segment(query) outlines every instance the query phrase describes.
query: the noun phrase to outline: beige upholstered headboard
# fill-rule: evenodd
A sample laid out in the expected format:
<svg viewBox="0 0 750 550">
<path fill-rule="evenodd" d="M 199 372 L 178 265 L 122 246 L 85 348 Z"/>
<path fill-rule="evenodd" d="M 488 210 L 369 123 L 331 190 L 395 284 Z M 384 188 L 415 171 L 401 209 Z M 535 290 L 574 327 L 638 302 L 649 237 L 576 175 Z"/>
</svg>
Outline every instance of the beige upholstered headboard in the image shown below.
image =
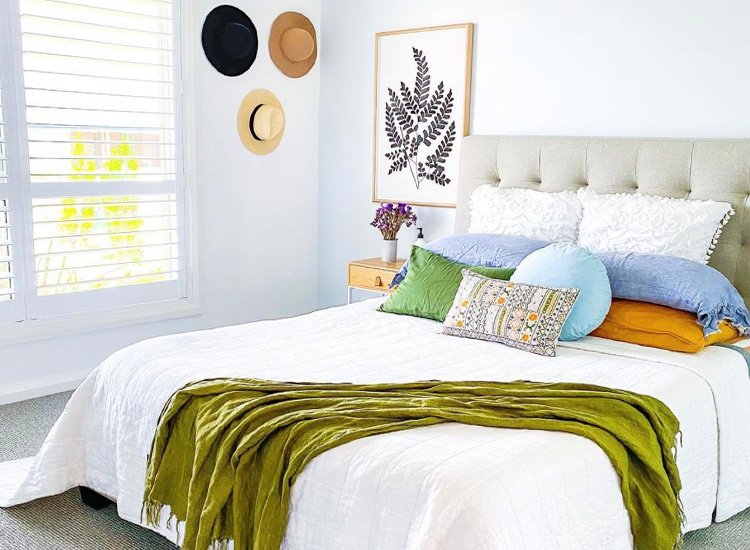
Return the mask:
<svg viewBox="0 0 750 550">
<path fill-rule="evenodd" d="M 456 222 L 456 233 L 465 233 L 469 225 L 469 198 L 474 189 L 484 184 L 506 187 L 519 187 L 551 192 L 588 186 L 598 193 L 630 192 L 691 199 L 710 199 L 732 203 L 736 213 L 723 232 L 710 264 L 725 274 L 738 289 L 750 307 L 750 139 L 736 140 L 698 140 L 538 137 L 471 136 L 464 139 L 462 146 Z"/>
</svg>

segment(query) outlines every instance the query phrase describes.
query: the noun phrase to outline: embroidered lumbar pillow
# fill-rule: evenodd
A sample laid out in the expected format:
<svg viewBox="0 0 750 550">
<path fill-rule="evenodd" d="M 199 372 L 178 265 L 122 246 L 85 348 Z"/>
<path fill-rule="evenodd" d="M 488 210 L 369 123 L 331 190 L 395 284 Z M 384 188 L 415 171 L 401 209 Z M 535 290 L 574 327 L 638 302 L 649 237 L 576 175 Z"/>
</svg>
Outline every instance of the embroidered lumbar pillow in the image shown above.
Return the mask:
<svg viewBox="0 0 750 550">
<path fill-rule="evenodd" d="M 464 269 L 463 278 L 451 308 L 444 322 L 444 334 L 497 342 L 522 350 L 545 356 L 555 356 L 557 340 L 565 322 L 575 303 L 579 293 L 579 289 L 569 288 L 557 289 L 491 279 Z"/>
</svg>

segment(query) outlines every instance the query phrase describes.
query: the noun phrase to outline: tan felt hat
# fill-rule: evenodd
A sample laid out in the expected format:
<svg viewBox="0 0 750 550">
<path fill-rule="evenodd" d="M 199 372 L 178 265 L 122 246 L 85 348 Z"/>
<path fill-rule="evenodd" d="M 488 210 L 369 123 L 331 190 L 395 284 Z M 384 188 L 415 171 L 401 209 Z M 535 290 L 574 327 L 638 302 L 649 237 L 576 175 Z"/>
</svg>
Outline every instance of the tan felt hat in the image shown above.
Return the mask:
<svg viewBox="0 0 750 550">
<path fill-rule="evenodd" d="M 251 92 L 244 98 L 239 110 L 237 120 L 238 133 L 245 147 L 253 153 L 261 155 L 269 154 L 277 148 L 283 137 L 285 126 L 285 116 L 281 104 L 274 94 L 264 89 L 258 89 Z"/>
<path fill-rule="evenodd" d="M 285 12 L 277 17 L 272 26 L 269 42 L 269 49 L 271 58 L 278 68 L 286 75 L 293 78 L 298 78 L 307 74 L 314 65 L 317 58 L 317 40 L 315 28 L 310 20 L 302 14 L 295 12 Z"/>
</svg>

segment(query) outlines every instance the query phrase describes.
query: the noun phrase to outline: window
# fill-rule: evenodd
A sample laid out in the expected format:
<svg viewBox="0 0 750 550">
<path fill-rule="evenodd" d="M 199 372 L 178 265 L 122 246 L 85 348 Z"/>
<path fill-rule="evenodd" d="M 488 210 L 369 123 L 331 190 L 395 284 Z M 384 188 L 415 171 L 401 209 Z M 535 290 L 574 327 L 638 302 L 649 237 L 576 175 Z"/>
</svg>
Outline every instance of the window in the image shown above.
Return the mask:
<svg viewBox="0 0 750 550">
<path fill-rule="evenodd" d="M 179 40 L 179 0 L 9 0 L 0 7 L 0 67 L 0 90 L 5 118 L 0 115 L 0 322 L 42 319 L 187 298 L 187 287 L 184 177 L 182 163 L 182 143 Z"/>
</svg>

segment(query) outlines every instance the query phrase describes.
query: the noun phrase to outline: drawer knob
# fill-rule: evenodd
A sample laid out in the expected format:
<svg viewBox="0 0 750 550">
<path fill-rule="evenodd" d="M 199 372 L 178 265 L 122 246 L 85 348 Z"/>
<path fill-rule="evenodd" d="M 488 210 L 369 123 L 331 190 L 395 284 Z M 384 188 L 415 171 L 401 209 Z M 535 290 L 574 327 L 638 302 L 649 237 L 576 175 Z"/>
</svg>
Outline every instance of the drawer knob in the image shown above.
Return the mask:
<svg viewBox="0 0 750 550">
<path fill-rule="evenodd" d="M 375 286 L 382 286 L 382 280 L 380 276 L 376 276 L 375 281 Z"/>
</svg>

